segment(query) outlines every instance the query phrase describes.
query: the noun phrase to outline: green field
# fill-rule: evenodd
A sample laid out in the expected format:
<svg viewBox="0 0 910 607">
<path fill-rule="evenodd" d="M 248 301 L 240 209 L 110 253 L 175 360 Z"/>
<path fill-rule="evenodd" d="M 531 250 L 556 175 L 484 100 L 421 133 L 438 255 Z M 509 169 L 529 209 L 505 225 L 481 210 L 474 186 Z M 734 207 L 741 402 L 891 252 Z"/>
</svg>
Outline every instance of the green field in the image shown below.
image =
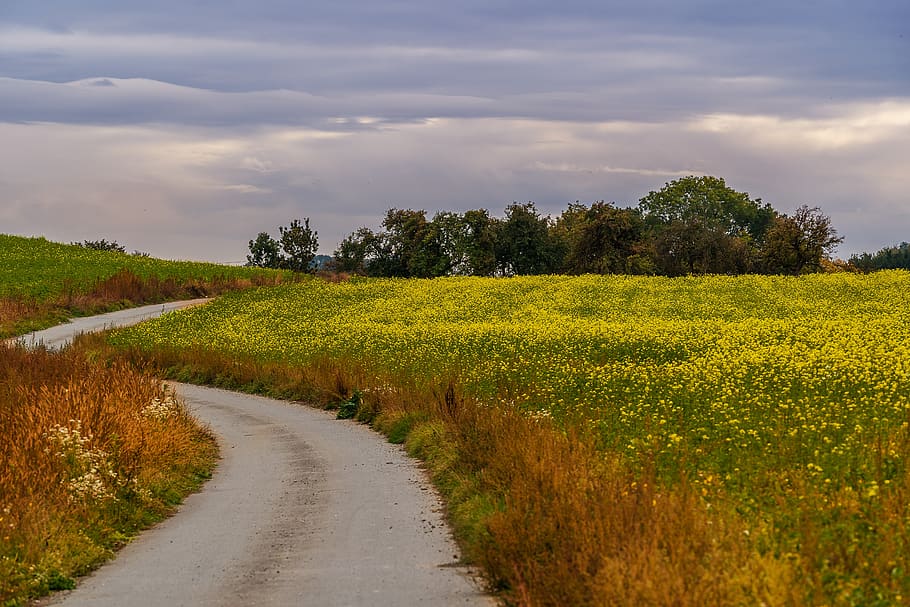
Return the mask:
<svg viewBox="0 0 910 607">
<path fill-rule="evenodd" d="M 149 303 L 216 295 L 229 290 L 243 289 L 255 285 L 274 284 L 291 279 L 291 273 L 255 268 L 228 266 L 206 263 L 164 260 L 51 242 L 43 238 L 25 238 L 0 234 L 0 338 L 12 336 L 47 327 L 73 316 L 96 313 Z"/>
<path fill-rule="evenodd" d="M 453 385 L 487 412 L 518 410 L 528 419 L 551 422 L 640 478 L 650 475 L 665 491 L 694 493 L 707 512 L 724 512 L 741 531 L 742 577 L 766 576 L 764 590 L 743 590 L 748 599 L 818 604 L 891 604 L 910 596 L 910 514 L 907 458 L 910 446 L 910 273 L 895 271 L 863 276 L 845 274 L 798 277 L 699 277 L 675 279 L 636 277 L 532 277 L 508 279 L 358 280 L 336 285 L 318 281 L 227 295 L 212 304 L 114 333 L 116 345 L 218 352 L 238 359 L 316 369 L 330 359 L 360 369 L 358 390 L 369 396 L 425 386 L 429 395 Z"/>
<path fill-rule="evenodd" d="M 83 292 L 99 281 L 109 278 L 122 270 L 127 270 L 142 278 L 174 279 L 178 281 L 246 278 L 269 273 L 262 270 L 186 261 L 171 261 L 107 251 L 99 251 L 81 247 L 52 242 L 42 238 L 26 238 L 0 234 L 0 297 L 18 296 L 44 301 L 57 297 L 69 290 Z"/>
</svg>

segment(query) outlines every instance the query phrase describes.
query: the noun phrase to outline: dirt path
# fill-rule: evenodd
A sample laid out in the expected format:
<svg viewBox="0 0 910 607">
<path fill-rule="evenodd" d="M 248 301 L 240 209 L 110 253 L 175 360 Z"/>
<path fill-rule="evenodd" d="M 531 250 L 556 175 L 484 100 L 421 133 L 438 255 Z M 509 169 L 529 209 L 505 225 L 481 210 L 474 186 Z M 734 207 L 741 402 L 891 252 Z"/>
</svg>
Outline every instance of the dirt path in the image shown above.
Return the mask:
<svg viewBox="0 0 910 607">
<path fill-rule="evenodd" d="M 70 322 L 39 331 L 34 332 L 8 340 L 12 342 L 20 342 L 30 347 L 43 344 L 50 349 L 57 349 L 66 345 L 76 336 L 80 334 L 103 330 L 109 328 L 133 325 L 145 320 L 159 316 L 164 313 L 183 308 L 206 303 L 208 298 L 189 300 L 151 305 L 87 317 L 73 318 Z"/>
<path fill-rule="evenodd" d="M 177 384 L 177 389 L 197 418 L 210 425 L 219 437 L 223 457 L 212 479 L 201 492 L 189 497 L 175 516 L 143 534 L 119 553 L 117 558 L 81 582 L 76 590 L 53 598 L 48 604 L 105 606 L 122 605 L 307 605 L 322 606 L 493 605 L 458 563 L 458 551 L 441 516 L 442 507 L 421 470 L 403 452 L 360 424 L 337 420 L 329 413 L 295 404 L 208 388 Z"/>
</svg>

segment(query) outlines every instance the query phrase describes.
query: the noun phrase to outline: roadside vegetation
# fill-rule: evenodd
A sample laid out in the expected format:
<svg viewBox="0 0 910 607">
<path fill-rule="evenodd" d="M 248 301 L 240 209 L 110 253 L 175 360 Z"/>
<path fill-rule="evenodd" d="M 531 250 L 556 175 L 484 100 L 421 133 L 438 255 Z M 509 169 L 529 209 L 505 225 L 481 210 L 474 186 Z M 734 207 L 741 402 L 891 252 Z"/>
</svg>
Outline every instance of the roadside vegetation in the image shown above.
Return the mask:
<svg viewBox="0 0 910 607">
<path fill-rule="evenodd" d="M 910 470 L 910 273 L 887 271 L 869 275 L 833 274 L 796 277 L 527 277 L 507 279 L 353 280 L 333 285 L 319 280 L 227 295 L 212 304 L 112 333 L 108 356 L 151 365 L 169 377 L 316 401 L 373 424 L 426 461 L 449 501 L 450 515 L 468 557 L 485 568 L 491 586 L 518 605 L 608 604 L 613 605 L 891 605 L 910 598 Z"/>
<path fill-rule="evenodd" d="M 191 418 L 160 381 L 124 365 L 107 366 L 89 362 L 80 352 L 53 353 L 0 346 L 0 513 L 0 606 L 18 605 L 53 590 L 73 588 L 75 576 L 83 575 L 111 556 L 113 551 L 140 530 L 163 518 L 188 493 L 196 489 L 210 475 L 217 453 L 214 438 Z"/>
<path fill-rule="evenodd" d="M 92 360 L 79 350 L 53 353 L 41 349 L 30 351 L 0 341 L 0 505 L 0 606 L 10 607 L 55 590 L 72 588 L 75 577 L 87 573 L 137 532 L 165 516 L 188 493 L 196 489 L 211 472 L 218 452 L 213 437 L 192 419 L 157 378 L 123 365 L 109 365 Z M 231 289 L 279 283 L 290 275 L 266 270 L 159 260 L 140 255 L 125 255 L 117 244 L 100 241 L 73 246 L 0 234 L 0 338 L 61 322 L 67 317 L 173 299 L 211 295 Z"/>
<path fill-rule="evenodd" d="M 214 295 L 230 290 L 260 285 L 276 284 L 291 277 L 290 273 L 258 268 L 236 267 L 194 262 L 165 261 L 142 255 L 127 255 L 118 249 L 104 248 L 93 242 L 88 245 L 67 245 L 48 241 L 42 238 L 26 238 L 0 234 L 0 338 L 14 336 L 61 322 L 68 317 L 103 312 L 148 303 Z"/>
</svg>

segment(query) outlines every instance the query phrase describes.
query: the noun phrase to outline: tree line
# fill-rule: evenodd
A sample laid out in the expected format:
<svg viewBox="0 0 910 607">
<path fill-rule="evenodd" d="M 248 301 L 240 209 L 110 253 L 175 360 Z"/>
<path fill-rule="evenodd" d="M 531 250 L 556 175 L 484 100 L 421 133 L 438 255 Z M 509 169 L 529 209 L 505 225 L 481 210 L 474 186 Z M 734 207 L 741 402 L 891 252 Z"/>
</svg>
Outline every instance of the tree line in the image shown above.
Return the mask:
<svg viewBox="0 0 910 607">
<path fill-rule="evenodd" d="M 510 204 L 500 219 L 483 208 L 458 213 L 442 211 L 429 218 L 424 210 L 389 208 L 379 230 L 361 226 L 340 243 L 326 269 L 337 272 L 383 277 L 426 278 L 450 275 L 501 276 L 540 274 L 638 274 L 676 276 L 692 274 L 800 274 L 822 271 L 841 239 L 828 218 L 816 207 L 802 206 L 791 214 L 780 213 L 761 200 L 729 188 L 721 177 L 689 176 L 668 183 L 640 199 L 637 207 L 620 208 L 613 203 L 571 204 L 557 217 L 542 216 L 533 202 Z M 264 232 L 249 243 L 248 264 L 313 272 L 318 240 L 307 219 L 281 228 L 278 241 Z"/>
<path fill-rule="evenodd" d="M 867 253 L 863 253 L 851 256 L 848 263 L 861 271 L 865 272 L 888 269 L 906 269 L 910 270 L 910 243 L 906 242 L 900 244 L 883 248 L 873 254 Z"/>
</svg>

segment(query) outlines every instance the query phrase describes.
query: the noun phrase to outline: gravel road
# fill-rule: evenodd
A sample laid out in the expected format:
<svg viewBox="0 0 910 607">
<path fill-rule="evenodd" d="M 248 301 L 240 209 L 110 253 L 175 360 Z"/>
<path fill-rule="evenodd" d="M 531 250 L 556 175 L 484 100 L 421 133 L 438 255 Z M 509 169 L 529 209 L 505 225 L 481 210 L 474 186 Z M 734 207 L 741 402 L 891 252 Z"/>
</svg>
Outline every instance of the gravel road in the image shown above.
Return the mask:
<svg viewBox="0 0 910 607">
<path fill-rule="evenodd" d="M 68 606 L 289 605 L 333 606 L 494 605 L 493 600 L 483 594 L 468 570 L 458 565 L 458 550 L 443 519 L 441 504 L 421 469 L 399 449 L 359 423 L 335 420 L 332 414 L 297 404 L 202 387 L 176 384 L 177 391 L 200 421 L 209 424 L 219 438 L 223 458 L 204 490 L 187 498 L 176 515 L 144 533 L 118 553 L 117 558 L 82 580 L 76 590 L 51 597 L 45 604 Z M 49 344 L 62 336 L 38 333 L 29 338 Z M 161 305 L 134 312 L 133 316 L 161 312 Z M 121 320 L 108 314 L 101 327 L 116 325 Z"/>
<path fill-rule="evenodd" d="M 87 317 L 74 318 L 69 322 L 43 330 L 34 332 L 9 340 L 13 342 L 18 341 L 29 347 L 43 345 L 50 349 L 59 349 L 66 345 L 77 335 L 116 327 L 129 326 L 159 316 L 164 313 L 175 310 L 205 303 L 211 300 L 205 298 L 151 305 Z"/>
</svg>

